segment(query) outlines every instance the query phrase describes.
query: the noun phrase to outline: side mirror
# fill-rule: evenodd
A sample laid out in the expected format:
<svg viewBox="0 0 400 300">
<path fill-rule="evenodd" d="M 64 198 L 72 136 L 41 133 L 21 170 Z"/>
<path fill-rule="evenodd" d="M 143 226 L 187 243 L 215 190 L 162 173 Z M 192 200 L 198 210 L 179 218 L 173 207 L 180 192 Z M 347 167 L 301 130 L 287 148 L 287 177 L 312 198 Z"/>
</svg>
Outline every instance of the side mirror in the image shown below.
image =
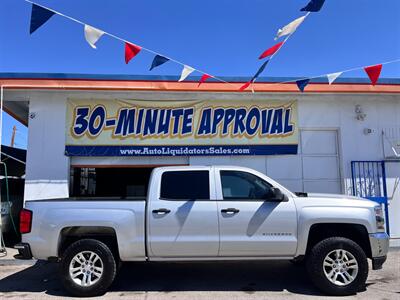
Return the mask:
<svg viewBox="0 0 400 300">
<path fill-rule="evenodd" d="M 286 202 L 288 201 L 288 197 L 283 193 L 282 193 L 280 189 L 275 187 L 272 187 L 271 189 L 271 193 L 268 193 L 268 195 L 266 195 L 266 200 L 273 202 Z"/>
</svg>

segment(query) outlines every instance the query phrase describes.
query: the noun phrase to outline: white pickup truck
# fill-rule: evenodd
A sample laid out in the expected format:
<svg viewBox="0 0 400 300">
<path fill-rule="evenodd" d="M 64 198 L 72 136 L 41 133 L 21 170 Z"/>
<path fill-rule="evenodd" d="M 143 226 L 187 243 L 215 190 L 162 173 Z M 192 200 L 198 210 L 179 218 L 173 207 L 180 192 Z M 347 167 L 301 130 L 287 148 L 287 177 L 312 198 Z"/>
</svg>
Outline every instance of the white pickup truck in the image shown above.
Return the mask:
<svg viewBox="0 0 400 300">
<path fill-rule="evenodd" d="M 20 227 L 23 241 L 15 247 L 20 250 L 17 258 L 30 258 L 45 259 L 60 262 L 61 278 L 65 287 L 71 294 L 79 296 L 93 296 L 105 293 L 115 278 L 118 264 L 125 261 L 205 261 L 228 260 L 259 260 L 278 259 L 299 261 L 304 259 L 309 275 L 316 286 L 327 294 L 336 295 L 346 295 L 355 293 L 364 287 L 368 274 L 368 257 L 372 260 L 373 269 L 380 269 L 385 261 L 389 242 L 381 207 L 377 203 L 359 198 L 341 195 L 308 195 L 304 193 L 295 194 L 261 173 L 247 168 L 226 166 L 188 166 L 184 167 L 164 167 L 153 169 L 146 199 L 62 199 L 27 201 L 20 215 Z"/>
</svg>

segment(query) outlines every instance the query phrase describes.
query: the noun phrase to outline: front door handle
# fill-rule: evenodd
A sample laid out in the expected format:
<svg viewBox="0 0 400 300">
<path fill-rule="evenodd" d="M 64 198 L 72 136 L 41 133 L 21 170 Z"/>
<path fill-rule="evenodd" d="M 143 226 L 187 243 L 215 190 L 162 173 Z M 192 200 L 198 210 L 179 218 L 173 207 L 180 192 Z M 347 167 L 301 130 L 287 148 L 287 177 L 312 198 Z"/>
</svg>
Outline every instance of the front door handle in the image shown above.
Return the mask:
<svg viewBox="0 0 400 300">
<path fill-rule="evenodd" d="M 153 209 L 152 213 L 159 214 L 159 215 L 163 215 L 167 214 L 171 212 L 171 210 L 165 208 L 162 208 L 154 210 Z"/>
<path fill-rule="evenodd" d="M 239 213 L 240 210 L 235 208 L 227 208 L 225 209 L 221 209 L 222 214 L 223 213 L 230 214 L 234 214 Z"/>
</svg>

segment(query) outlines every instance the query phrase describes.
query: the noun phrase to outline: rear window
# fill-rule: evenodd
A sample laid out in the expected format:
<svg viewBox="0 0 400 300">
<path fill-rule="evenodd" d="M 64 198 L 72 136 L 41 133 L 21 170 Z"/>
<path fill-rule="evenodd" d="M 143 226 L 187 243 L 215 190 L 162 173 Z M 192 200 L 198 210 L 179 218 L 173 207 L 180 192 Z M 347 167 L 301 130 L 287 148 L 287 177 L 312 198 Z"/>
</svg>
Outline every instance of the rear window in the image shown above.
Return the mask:
<svg viewBox="0 0 400 300">
<path fill-rule="evenodd" d="M 119 200 L 118 199 L 142 200 L 146 198 L 148 185 L 153 168 L 124 168 L 120 167 L 112 168 L 104 168 L 100 167 L 96 168 L 78 167 L 71 167 L 70 188 L 70 197 L 75 198 L 79 198 L 90 199 L 88 198 L 99 199 L 103 198 Z"/>
<path fill-rule="evenodd" d="M 209 184 L 209 171 L 168 171 L 163 173 L 161 180 L 161 190 L 160 197 L 164 199 L 175 200 L 187 200 L 210 199 Z"/>
</svg>

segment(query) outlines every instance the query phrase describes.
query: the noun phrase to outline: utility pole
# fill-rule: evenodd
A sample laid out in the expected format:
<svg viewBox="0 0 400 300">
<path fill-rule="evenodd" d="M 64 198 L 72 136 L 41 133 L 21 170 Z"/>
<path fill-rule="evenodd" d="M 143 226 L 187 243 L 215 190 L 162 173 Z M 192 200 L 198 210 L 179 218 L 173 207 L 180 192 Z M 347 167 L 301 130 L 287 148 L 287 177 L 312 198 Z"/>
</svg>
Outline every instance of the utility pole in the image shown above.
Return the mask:
<svg viewBox="0 0 400 300">
<path fill-rule="evenodd" d="M 15 137 L 16 131 L 17 129 L 15 125 L 14 124 L 11 138 L 11 141 L 10 146 L 13 147 L 14 147 Z"/>
</svg>

